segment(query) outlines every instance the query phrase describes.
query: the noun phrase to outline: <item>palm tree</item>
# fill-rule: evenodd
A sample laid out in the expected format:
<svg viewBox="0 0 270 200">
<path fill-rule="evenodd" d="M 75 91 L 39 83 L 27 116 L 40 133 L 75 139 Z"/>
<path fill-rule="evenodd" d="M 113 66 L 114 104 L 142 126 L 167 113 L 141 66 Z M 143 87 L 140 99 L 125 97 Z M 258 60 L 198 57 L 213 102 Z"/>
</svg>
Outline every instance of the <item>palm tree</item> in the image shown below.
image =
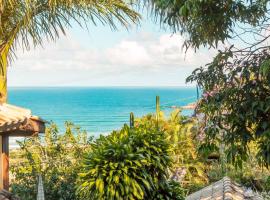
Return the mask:
<svg viewBox="0 0 270 200">
<path fill-rule="evenodd" d="M 44 40 L 56 40 L 61 33 L 65 34 L 65 29 L 71 27 L 71 22 L 77 22 L 80 26 L 84 26 L 89 21 L 96 25 L 97 22 L 108 25 L 113 29 L 116 29 L 116 25 L 119 24 L 128 28 L 130 23 L 137 23 L 140 18 L 139 14 L 131 8 L 132 5 L 123 0 L 0 0 L 0 81 L 0 103 L 6 101 L 7 86 L 7 67 L 9 62 L 15 55 L 15 51 L 18 47 L 28 50 L 33 43 L 33 46 L 41 45 Z"/>
</svg>

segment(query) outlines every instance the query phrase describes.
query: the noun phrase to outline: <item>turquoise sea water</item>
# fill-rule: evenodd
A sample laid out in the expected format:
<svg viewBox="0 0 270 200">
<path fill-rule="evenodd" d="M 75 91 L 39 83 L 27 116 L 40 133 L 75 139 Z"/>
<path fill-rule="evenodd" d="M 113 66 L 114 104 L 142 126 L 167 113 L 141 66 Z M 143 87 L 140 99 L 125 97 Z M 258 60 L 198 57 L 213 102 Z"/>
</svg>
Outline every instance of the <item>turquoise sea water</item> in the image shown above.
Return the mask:
<svg viewBox="0 0 270 200">
<path fill-rule="evenodd" d="M 146 114 L 155 112 L 155 99 L 156 95 L 160 96 L 161 109 L 167 114 L 173 109 L 169 106 L 182 106 L 195 101 L 196 99 L 196 88 L 170 87 L 151 88 L 129 87 L 100 87 L 86 88 L 72 87 L 44 88 L 9 88 L 9 95 L 8 97 L 9 103 L 31 109 L 33 114 L 40 116 L 46 120 L 55 122 L 63 131 L 65 121 L 75 122 L 74 123 L 91 134 L 98 135 L 102 133 L 107 133 L 113 130 L 118 129 L 125 123 L 128 123 L 129 119 L 129 113 L 133 112 L 136 118 Z M 193 111 L 184 111 L 184 114 L 189 115 Z"/>
</svg>

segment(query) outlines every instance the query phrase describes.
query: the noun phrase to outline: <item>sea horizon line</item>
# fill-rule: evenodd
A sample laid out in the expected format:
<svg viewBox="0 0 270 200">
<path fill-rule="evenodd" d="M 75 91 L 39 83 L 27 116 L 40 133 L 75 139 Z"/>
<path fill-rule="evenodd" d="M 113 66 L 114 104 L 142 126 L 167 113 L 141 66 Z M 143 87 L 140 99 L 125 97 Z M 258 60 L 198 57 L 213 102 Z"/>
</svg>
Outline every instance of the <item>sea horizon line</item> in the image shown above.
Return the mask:
<svg viewBox="0 0 270 200">
<path fill-rule="evenodd" d="M 174 86 L 170 85 L 166 86 L 167 85 L 153 86 L 135 86 L 137 85 L 131 86 L 119 86 L 117 85 L 113 86 L 107 85 L 109 86 L 103 85 L 105 86 L 90 86 L 92 85 L 86 86 L 75 86 L 69 85 L 71 86 L 59 86 L 55 85 L 57 86 L 8 86 L 9 89 L 24 88 L 194 88 L 197 86 L 195 85 L 184 85 Z"/>
</svg>

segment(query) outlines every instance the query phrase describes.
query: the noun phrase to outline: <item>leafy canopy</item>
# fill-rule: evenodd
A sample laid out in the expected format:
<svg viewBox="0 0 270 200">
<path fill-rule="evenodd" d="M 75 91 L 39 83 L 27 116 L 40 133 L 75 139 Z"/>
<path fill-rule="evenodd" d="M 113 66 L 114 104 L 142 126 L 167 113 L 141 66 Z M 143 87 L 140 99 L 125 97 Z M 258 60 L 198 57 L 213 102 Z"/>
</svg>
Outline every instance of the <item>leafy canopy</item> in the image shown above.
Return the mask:
<svg viewBox="0 0 270 200">
<path fill-rule="evenodd" d="M 268 167 L 270 163 L 270 128 L 269 124 L 270 116 L 270 53 L 268 49 L 251 56 L 247 59 L 243 60 L 239 60 L 228 49 L 228 52 L 218 54 L 214 61 L 205 68 L 200 68 L 194 71 L 192 75 L 188 78 L 188 82 L 196 80 L 199 85 L 204 89 L 204 95 L 198 105 L 197 111 L 205 114 L 203 126 L 201 127 L 206 136 L 205 141 L 206 146 L 216 146 L 222 143 L 226 144 L 225 151 L 229 161 L 235 163 L 237 167 L 242 167 L 242 162 L 249 160 L 250 146 L 251 142 L 256 145 L 257 158 L 262 165 Z"/>
<path fill-rule="evenodd" d="M 204 96 L 197 106 L 197 111 L 203 114 L 204 117 L 201 129 L 205 136 L 205 145 L 203 145 L 209 152 L 218 149 L 224 142 L 227 160 L 233 162 L 237 167 L 242 167 L 242 163 L 248 159 L 250 143 L 254 142 L 257 149 L 257 157 L 261 164 L 267 167 L 269 166 L 269 141 L 270 136 L 268 132 L 269 112 L 268 98 L 269 88 L 268 68 L 269 52 L 269 27 L 270 23 L 269 12 L 269 0 L 219 0 L 215 1 L 209 0 L 170 0 L 166 1 L 160 0 L 150 0 L 145 2 L 152 7 L 152 12 L 157 20 L 162 24 L 168 25 L 174 31 L 186 36 L 185 47 L 199 48 L 201 46 L 207 46 L 218 48 L 218 44 L 228 42 L 234 45 L 221 51 L 210 64 L 204 67 L 196 69 L 193 73 L 186 81 L 191 82 L 196 81 L 203 91 Z"/>
<path fill-rule="evenodd" d="M 163 25 L 168 26 L 175 32 L 179 32 L 187 36 L 185 44 L 186 47 L 194 47 L 195 49 L 202 45 L 216 47 L 219 42 L 225 42 L 227 39 L 232 38 L 238 35 L 237 30 L 239 24 L 247 24 L 253 27 L 260 25 L 268 19 L 268 10 L 267 6 L 269 1 L 267 0 L 201 0 L 145 0 L 146 3 L 150 8 L 155 19 Z"/>
</svg>

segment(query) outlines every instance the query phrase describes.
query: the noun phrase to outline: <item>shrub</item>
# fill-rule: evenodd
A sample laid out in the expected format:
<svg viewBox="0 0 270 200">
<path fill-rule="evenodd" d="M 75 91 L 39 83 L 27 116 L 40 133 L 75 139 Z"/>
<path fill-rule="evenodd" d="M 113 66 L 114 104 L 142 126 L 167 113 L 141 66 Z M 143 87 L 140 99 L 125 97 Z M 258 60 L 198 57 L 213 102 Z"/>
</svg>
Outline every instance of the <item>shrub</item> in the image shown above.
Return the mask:
<svg viewBox="0 0 270 200">
<path fill-rule="evenodd" d="M 193 192 L 203 187 L 208 183 L 207 170 L 207 164 L 202 156 L 198 154 L 197 149 L 199 145 L 199 139 L 197 139 L 198 123 L 196 119 L 188 117 L 181 115 L 181 110 L 177 109 L 172 112 L 168 118 L 164 117 L 163 113 L 160 114 L 159 129 L 161 131 L 166 135 L 166 138 L 171 145 L 171 152 L 173 163 L 171 169 L 171 175 L 173 179 L 186 184 L 182 184 L 182 187 L 186 188 L 188 193 Z M 136 120 L 135 126 L 144 125 L 151 127 L 156 127 L 156 120 L 155 115 L 148 115 Z"/>
<path fill-rule="evenodd" d="M 159 185 L 159 189 L 153 193 L 151 200 L 184 200 L 184 190 L 181 188 L 180 183 L 172 180 L 164 182 L 163 183 Z"/>
<path fill-rule="evenodd" d="M 82 199 L 126 199 L 153 199 L 157 192 L 163 188 L 167 181 L 169 173 L 168 169 L 172 165 L 172 161 L 170 157 L 170 145 L 167 140 L 164 133 L 149 125 L 145 124 L 143 125 L 139 125 L 134 128 L 129 128 L 128 126 L 124 126 L 119 132 L 114 132 L 110 135 L 106 137 L 102 136 L 92 144 L 92 150 L 85 158 L 82 167 L 83 172 L 79 176 L 79 181 L 80 185 L 78 189 L 78 193 Z M 168 186 L 170 190 L 173 188 Z"/>
<path fill-rule="evenodd" d="M 82 132 L 71 123 L 66 123 L 66 132 L 62 135 L 59 134 L 57 127 L 53 124 L 49 127 L 47 129 L 44 137 L 40 136 L 26 139 L 19 143 L 20 149 L 13 152 L 11 152 L 11 170 L 13 178 L 10 190 L 24 200 L 35 200 L 37 193 L 37 178 L 40 173 L 42 175 L 43 179 L 45 194 L 45 198 L 51 200 L 76 200 L 76 183 L 77 175 L 79 172 L 79 163 L 83 156 L 83 152 L 90 148 L 89 143 L 90 138 L 88 138 L 85 132 Z"/>
<path fill-rule="evenodd" d="M 264 189 L 269 192 L 270 192 L 270 176 L 269 176 L 265 178 L 265 188 Z"/>
</svg>

